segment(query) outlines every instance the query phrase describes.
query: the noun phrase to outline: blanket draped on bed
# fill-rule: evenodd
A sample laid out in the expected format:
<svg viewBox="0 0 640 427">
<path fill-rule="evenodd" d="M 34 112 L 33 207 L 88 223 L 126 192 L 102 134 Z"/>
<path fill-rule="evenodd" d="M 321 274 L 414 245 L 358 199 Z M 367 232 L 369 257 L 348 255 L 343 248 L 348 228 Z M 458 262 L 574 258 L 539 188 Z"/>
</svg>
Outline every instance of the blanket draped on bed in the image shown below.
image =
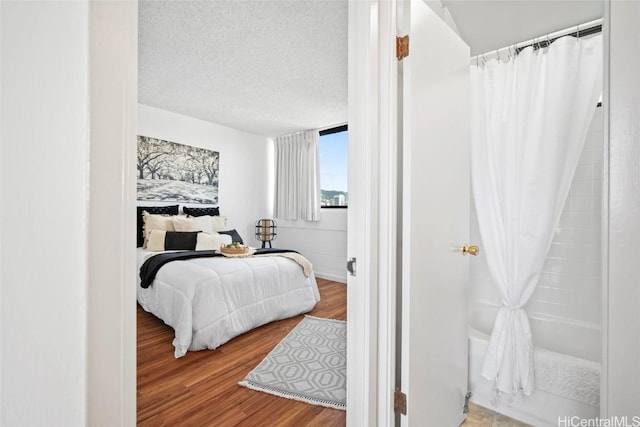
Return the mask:
<svg viewBox="0 0 640 427">
<path fill-rule="evenodd" d="M 196 258 L 215 257 L 220 257 L 225 255 L 213 250 L 206 250 L 204 251 L 186 251 L 162 253 L 152 256 L 144 262 L 140 269 L 141 287 L 146 289 L 150 286 L 155 278 L 157 273 L 162 266 L 172 261 L 192 259 Z M 286 249 L 268 248 L 258 248 L 253 256 L 263 255 L 290 253 L 299 254 L 295 251 Z M 306 267 L 302 266 L 306 273 Z"/>
</svg>

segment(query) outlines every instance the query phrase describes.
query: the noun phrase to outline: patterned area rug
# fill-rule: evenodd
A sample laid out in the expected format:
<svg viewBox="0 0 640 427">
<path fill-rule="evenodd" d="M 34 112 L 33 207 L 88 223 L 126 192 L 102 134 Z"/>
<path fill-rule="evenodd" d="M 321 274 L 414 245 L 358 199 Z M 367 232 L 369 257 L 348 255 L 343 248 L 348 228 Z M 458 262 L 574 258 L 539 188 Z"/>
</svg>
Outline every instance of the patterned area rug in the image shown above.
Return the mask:
<svg viewBox="0 0 640 427">
<path fill-rule="evenodd" d="M 346 321 L 319 318 L 311 316 L 306 316 L 265 358 L 262 362 L 245 377 L 239 384 L 246 387 L 271 394 L 312 404 L 346 410 Z"/>
</svg>

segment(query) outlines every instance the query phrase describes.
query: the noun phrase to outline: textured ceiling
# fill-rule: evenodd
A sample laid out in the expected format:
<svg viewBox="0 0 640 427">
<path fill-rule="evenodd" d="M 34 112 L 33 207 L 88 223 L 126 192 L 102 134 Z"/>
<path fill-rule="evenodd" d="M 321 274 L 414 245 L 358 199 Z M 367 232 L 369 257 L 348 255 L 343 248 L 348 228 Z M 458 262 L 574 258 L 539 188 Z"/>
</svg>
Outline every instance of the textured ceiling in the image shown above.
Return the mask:
<svg viewBox="0 0 640 427">
<path fill-rule="evenodd" d="M 274 136 L 306 129 L 322 128 L 347 122 L 347 0 L 291 1 L 287 0 L 235 1 L 160 1 L 140 0 L 139 8 L 139 103 L 258 134 Z"/>
<path fill-rule="evenodd" d="M 322 128 L 344 123 L 347 119 L 347 0 L 240 0 L 172 1 L 139 0 L 139 101 L 143 104 L 262 135 L 275 136 L 312 128 Z M 461 35 L 470 46 L 472 55 L 483 53 L 602 17 L 604 3 L 600 0 L 441 0 L 452 16 Z"/>
</svg>

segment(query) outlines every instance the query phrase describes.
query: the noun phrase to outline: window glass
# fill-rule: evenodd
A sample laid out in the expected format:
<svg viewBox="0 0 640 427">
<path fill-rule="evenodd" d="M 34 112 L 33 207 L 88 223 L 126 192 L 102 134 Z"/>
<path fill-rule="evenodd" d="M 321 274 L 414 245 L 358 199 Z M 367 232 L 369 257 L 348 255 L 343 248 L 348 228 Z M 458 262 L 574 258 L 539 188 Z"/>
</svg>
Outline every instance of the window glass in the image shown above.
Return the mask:
<svg viewBox="0 0 640 427">
<path fill-rule="evenodd" d="M 348 177 L 348 130 L 343 130 L 336 132 L 330 133 L 332 130 L 321 132 L 319 142 L 320 162 L 321 207 L 348 207 L 348 189 L 347 185 Z"/>
</svg>

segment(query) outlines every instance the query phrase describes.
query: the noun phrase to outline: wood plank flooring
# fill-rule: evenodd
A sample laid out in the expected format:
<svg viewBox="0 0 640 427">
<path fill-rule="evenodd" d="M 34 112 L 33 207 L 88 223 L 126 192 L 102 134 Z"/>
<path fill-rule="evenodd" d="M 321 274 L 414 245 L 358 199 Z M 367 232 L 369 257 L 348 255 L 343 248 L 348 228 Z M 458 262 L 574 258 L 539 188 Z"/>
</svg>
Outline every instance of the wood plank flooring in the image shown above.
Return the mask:
<svg viewBox="0 0 640 427">
<path fill-rule="evenodd" d="M 271 323 L 239 336 L 215 350 L 188 352 L 183 358 L 175 359 L 172 343 L 174 330 L 151 314 L 137 307 L 137 426 L 345 426 L 346 419 L 344 411 L 312 405 L 274 396 L 237 385 L 276 345 L 302 319 L 303 315 Z M 346 320 L 346 284 L 317 279 L 322 301 L 308 314 L 320 317 Z"/>
</svg>

